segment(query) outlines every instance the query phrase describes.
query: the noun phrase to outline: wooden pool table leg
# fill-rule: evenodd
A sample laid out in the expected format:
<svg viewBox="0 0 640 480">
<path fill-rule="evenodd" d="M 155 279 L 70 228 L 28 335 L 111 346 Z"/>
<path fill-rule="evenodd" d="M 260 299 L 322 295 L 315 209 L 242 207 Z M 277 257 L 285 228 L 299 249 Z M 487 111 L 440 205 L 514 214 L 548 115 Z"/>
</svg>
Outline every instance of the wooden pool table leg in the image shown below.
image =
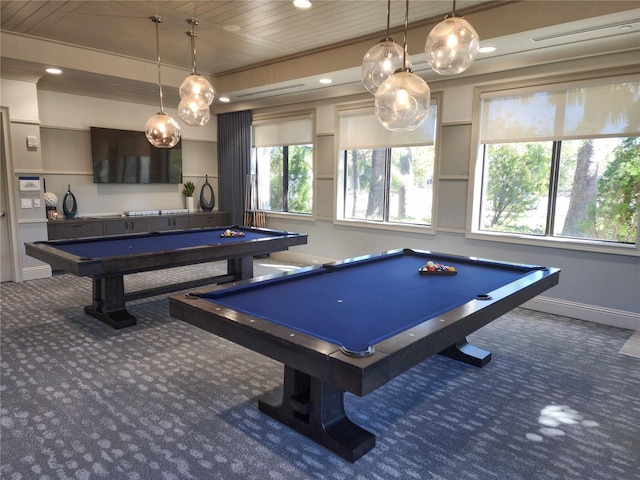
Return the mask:
<svg viewBox="0 0 640 480">
<path fill-rule="evenodd" d="M 116 329 L 132 326 L 137 323 L 135 317 L 126 310 L 125 304 L 124 281 L 122 275 L 99 278 L 93 278 L 93 304 L 84 308 L 84 312 Z"/>
<path fill-rule="evenodd" d="M 229 275 L 235 275 L 235 280 L 243 280 L 248 279 L 253 277 L 253 255 L 237 258 L 227 259 L 228 266 L 227 267 L 227 271 Z"/>
<path fill-rule="evenodd" d="M 375 446 L 375 436 L 352 422 L 347 416 L 344 409 L 344 392 L 336 387 L 285 365 L 284 384 L 282 388 L 259 400 L 259 410 L 311 439 L 351 462 L 356 461 Z"/>
<path fill-rule="evenodd" d="M 482 367 L 491 361 L 491 352 L 482 349 L 469 344 L 465 338 L 462 339 L 439 353 L 441 355 L 478 367 Z"/>
</svg>

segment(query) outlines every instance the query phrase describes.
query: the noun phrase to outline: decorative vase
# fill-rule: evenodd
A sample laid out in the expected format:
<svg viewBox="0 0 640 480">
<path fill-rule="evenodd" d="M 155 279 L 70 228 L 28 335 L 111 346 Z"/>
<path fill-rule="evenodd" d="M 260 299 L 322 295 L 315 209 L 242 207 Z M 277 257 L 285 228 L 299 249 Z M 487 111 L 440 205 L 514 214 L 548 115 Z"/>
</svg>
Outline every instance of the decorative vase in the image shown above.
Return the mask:
<svg viewBox="0 0 640 480">
<path fill-rule="evenodd" d="M 48 192 L 44 191 L 44 199 L 47 219 L 52 220 L 57 219 L 57 211 L 58 199 L 56 195 L 52 192 Z"/>
<path fill-rule="evenodd" d="M 214 191 L 211 185 L 208 181 L 208 175 L 205 175 L 205 182 L 201 189 L 199 201 L 201 209 L 205 212 L 211 212 L 215 205 L 215 196 Z M 207 196 L 210 196 L 209 200 L 207 200 Z"/>
<path fill-rule="evenodd" d="M 190 213 L 196 211 L 194 197 L 185 197 L 185 207 Z"/>
<path fill-rule="evenodd" d="M 70 190 L 70 185 L 68 185 L 68 189 L 63 199 L 62 205 L 63 207 L 63 212 L 66 218 L 74 218 L 77 212 L 77 204 L 76 199 L 74 195 Z"/>
</svg>

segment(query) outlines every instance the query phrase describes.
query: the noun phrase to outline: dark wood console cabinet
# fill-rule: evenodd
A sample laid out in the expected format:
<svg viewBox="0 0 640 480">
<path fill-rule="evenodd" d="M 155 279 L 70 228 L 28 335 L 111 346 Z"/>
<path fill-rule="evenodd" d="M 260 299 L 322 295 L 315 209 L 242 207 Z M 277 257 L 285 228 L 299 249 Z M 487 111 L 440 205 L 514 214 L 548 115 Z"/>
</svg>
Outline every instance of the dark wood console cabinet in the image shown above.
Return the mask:
<svg viewBox="0 0 640 480">
<path fill-rule="evenodd" d="M 186 214 L 178 214 L 151 216 L 122 216 L 84 217 L 68 219 L 49 220 L 47 224 L 48 240 L 68 239 L 77 238 L 134 233 L 143 233 L 156 231 L 173 230 L 192 228 L 198 228 L 229 225 L 228 212 L 214 211 L 209 213 L 201 212 Z"/>
</svg>

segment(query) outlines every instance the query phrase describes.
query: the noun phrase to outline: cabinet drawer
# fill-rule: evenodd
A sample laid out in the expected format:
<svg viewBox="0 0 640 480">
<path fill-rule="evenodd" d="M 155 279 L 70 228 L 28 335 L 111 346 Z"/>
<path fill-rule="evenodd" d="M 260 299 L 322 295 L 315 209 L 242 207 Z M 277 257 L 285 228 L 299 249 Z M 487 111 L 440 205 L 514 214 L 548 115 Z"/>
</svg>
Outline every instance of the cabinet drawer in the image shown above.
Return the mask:
<svg viewBox="0 0 640 480">
<path fill-rule="evenodd" d="M 229 225 L 228 213 L 224 212 L 213 212 L 211 213 L 195 214 L 191 216 L 191 228 L 200 228 L 220 226 L 224 226 Z"/>
<path fill-rule="evenodd" d="M 104 235 L 103 222 L 99 221 L 94 222 L 80 221 L 51 221 L 47 223 L 47 232 L 49 240 L 68 239 L 98 236 Z"/>
<path fill-rule="evenodd" d="M 147 218 L 124 218 L 120 219 L 108 220 L 104 222 L 104 235 L 113 235 L 133 233 L 144 233 L 150 231 L 150 220 Z"/>
<path fill-rule="evenodd" d="M 191 225 L 190 216 L 175 215 L 177 216 L 164 216 L 156 218 L 151 219 L 151 231 L 175 230 L 176 229 L 188 229 Z"/>
</svg>

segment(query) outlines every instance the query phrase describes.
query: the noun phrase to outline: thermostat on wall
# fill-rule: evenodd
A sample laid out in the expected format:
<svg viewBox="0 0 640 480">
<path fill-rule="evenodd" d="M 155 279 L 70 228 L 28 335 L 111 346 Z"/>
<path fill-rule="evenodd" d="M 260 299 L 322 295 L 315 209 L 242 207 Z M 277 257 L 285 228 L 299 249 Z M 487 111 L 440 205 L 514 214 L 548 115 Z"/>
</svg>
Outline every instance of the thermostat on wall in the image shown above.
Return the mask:
<svg viewBox="0 0 640 480">
<path fill-rule="evenodd" d="M 37 138 L 36 136 L 27 136 L 27 148 L 36 148 L 38 147 L 38 143 Z"/>
<path fill-rule="evenodd" d="M 19 191 L 40 191 L 40 177 L 19 177 Z"/>
</svg>

